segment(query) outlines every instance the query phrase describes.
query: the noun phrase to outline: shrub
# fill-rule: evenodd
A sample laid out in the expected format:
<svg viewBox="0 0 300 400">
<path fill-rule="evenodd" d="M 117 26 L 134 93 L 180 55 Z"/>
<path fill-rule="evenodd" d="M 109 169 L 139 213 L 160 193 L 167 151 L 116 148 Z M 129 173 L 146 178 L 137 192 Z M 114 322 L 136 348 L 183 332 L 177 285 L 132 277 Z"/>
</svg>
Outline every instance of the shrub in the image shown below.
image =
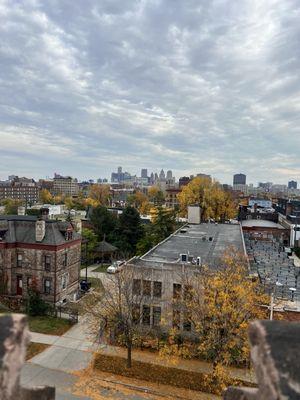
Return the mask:
<svg viewBox="0 0 300 400">
<path fill-rule="evenodd" d="M 199 372 L 170 367 L 133 360 L 131 369 L 126 367 L 126 359 L 120 357 L 97 354 L 94 361 L 94 368 L 103 371 L 132 378 L 141 379 L 147 381 L 159 383 L 187 389 L 212 393 L 220 394 L 224 388 L 212 374 L 206 374 Z M 243 382 L 227 377 L 227 383 L 231 385 L 241 384 Z"/>
</svg>

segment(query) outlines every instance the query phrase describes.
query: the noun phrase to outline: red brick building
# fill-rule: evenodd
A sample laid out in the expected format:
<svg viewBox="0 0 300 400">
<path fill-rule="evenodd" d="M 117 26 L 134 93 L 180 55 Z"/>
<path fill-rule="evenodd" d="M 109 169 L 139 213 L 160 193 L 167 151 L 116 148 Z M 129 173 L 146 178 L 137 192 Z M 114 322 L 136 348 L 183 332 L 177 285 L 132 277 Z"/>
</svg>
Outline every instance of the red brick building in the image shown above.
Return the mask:
<svg viewBox="0 0 300 400">
<path fill-rule="evenodd" d="M 0 277 L 2 294 L 26 298 L 28 289 L 34 279 L 37 283 L 38 287 L 43 299 L 54 304 L 74 298 L 78 291 L 81 256 L 81 238 L 69 222 L 56 221 L 45 219 L 39 219 L 33 216 L 8 216 L 0 216 Z"/>
</svg>

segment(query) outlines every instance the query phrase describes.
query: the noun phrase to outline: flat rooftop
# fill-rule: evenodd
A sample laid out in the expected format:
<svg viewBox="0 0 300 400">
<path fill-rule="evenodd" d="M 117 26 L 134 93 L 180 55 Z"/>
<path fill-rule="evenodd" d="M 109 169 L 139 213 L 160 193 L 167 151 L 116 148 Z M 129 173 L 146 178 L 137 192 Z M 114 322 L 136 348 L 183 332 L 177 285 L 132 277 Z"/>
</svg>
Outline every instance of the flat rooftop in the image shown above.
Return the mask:
<svg viewBox="0 0 300 400">
<path fill-rule="evenodd" d="M 167 263 L 177 263 L 181 265 L 180 254 L 187 254 L 195 258 L 201 257 L 202 264 L 208 265 L 212 267 L 217 265 L 217 263 L 227 249 L 234 247 L 244 254 L 243 240 L 240 225 L 238 224 L 224 224 L 205 223 L 196 225 L 189 224 L 183 227 L 174 234 L 169 237 L 140 258 L 137 262 L 138 264 L 144 261 L 149 262 L 162 264 Z"/>
<path fill-rule="evenodd" d="M 249 228 L 255 227 L 260 228 L 268 228 L 281 229 L 285 229 L 281 224 L 273 222 L 274 221 L 262 220 L 263 219 L 256 220 L 252 219 L 250 220 L 246 220 L 242 221 L 242 227 Z"/>
</svg>

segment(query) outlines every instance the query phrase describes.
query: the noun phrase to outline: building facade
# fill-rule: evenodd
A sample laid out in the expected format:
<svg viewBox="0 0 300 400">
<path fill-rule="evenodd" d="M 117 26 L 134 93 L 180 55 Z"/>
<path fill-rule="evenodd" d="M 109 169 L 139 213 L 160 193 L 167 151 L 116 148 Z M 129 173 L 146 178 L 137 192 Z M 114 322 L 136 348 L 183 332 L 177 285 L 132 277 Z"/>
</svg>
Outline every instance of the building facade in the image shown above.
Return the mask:
<svg viewBox="0 0 300 400">
<path fill-rule="evenodd" d="M 79 277 L 81 261 L 81 238 L 70 223 L 59 221 L 52 221 L 29 216 L 0 216 L 0 274 L 2 294 L 24 298 L 28 297 L 28 290 L 34 282 L 45 301 L 55 304 L 64 302 L 75 298 L 78 293 Z"/>
<path fill-rule="evenodd" d="M 178 195 L 181 191 L 181 189 L 177 188 L 167 188 L 166 191 L 165 197 L 166 207 L 169 208 L 174 208 L 179 207 L 179 204 Z"/>
<path fill-rule="evenodd" d="M 183 331 L 191 332 L 192 328 L 183 311 L 177 308 L 176 300 L 183 298 L 188 289 L 186 282 L 193 282 L 193 274 L 201 273 L 203 264 L 212 269 L 217 269 L 224 254 L 227 249 L 234 247 L 241 253 L 245 253 L 241 228 L 239 224 L 188 224 L 177 231 L 141 257 L 136 257 L 127 262 L 125 268 L 133 269 L 136 278 L 133 283 L 133 289 L 136 294 L 143 293 L 143 303 L 140 310 L 142 316 L 141 324 L 149 328 L 154 328 L 158 326 L 174 327 Z"/>
<path fill-rule="evenodd" d="M 9 181 L 0 182 L 0 200 L 8 199 L 21 200 L 30 204 L 36 203 L 39 199 L 39 188 L 35 181 L 32 179 L 25 178 L 13 177 L 13 179 Z"/>
<path fill-rule="evenodd" d="M 288 189 L 297 189 L 297 182 L 292 180 L 293 181 L 289 181 L 288 184 Z"/>
<path fill-rule="evenodd" d="M 237 174 L 236 173 L 233 177 L 233 185 L 246 185 L 246 175 L 241 173 Z"/>
<path fill-rule="evenodd" d="M 76 179 L 73 178 L 69 176 L 64 177 L 56 174 L 53 180 L 53 195 L 62 195 L 68 197 L 77 196 L 79 192 L 79 185 Z"/>
</svg>

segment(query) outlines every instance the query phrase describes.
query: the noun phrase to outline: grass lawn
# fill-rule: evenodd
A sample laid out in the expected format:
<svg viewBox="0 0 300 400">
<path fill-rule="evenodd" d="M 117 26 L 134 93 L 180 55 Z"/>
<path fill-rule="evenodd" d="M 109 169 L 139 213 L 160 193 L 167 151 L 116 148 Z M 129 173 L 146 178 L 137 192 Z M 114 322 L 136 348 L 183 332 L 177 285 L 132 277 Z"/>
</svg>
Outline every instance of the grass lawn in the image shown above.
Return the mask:
<svg viewBox="0 0 300 400">
<path fill-rule="evenodd" d="M 53 335 L 57 335 L 59 336 L 63 334 L 70 329 L 72 325 L 69 321 L 64 319 L 47 316 L 28 316 L 29 327 L 30 331 L 35 332 Z"/>
<path fill-rule="evenodd" d="M 32 358 L 43 351 L 47 348 L 49 347 L 49 345 L 41 343 L 36 343 L 32 342 L 27 346 L 26 355 L 26 360 L 28 360 Z"/>
</svg>

